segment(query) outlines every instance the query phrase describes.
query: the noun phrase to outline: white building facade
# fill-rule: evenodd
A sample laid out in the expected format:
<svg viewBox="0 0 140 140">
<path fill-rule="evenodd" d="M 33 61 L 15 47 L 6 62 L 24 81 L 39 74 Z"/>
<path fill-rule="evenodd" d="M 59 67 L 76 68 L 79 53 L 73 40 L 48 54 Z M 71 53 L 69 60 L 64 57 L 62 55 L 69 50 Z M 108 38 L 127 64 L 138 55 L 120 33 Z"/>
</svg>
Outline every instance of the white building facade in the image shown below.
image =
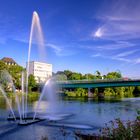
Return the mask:
<svg viewBox="0 0 140 140">
<path fill-rule="evenodd" d="M 31 61 L 29 64 L 29 76 L 30 74 L 34 75 L 35 79 L 36 79 L 37 83 L 43 83 L 47 81 L 47 79 L 49 79 L 52 75 L 52 64 L 43 63 L 41 62 Z"/>
</svg>

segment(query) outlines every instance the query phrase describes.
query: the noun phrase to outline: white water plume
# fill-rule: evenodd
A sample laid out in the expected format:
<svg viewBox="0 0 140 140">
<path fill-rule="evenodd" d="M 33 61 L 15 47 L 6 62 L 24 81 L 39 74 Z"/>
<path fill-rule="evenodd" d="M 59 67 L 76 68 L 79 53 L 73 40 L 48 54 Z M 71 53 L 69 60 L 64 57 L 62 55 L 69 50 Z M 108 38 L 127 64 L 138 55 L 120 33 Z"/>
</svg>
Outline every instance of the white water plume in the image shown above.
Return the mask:
<svg viewBox="0 0 140 140">
<path fill-rule="evenodd" d="M 37 42 L 36 40 L 36 42 L 39 47 L 38 47 L 41 52 L 39 54 L 44 57 L 44 52 L 45 54 L 44 47 L 44 40 L 41 26 L 39 17 L 37 12 L 35 10 L 33 13 L 31 28 L 29 42 L 28 54 L 27 67 L 26 82 L 26 91 L 25 106 L 25 117 L 27 117 L 27 109 L 28 111 L 27 106 L 27 102 L 28 86 L 28 82 L 29 70 L 29 66 L 31 51 L 32 46 L 33 38 L 34 33 L 36 33 Z"/>
<path fill-rule="evenodd" d="M 33 119 L 33 121 L 36 117 L 37 112 L 39 108 L 40 104 L 44 97 L 46 97 L 46 99 L 48 102 L 49 108 L 51 113 L 56 113 L 57 108 L 56 110 L 58 103 L 57 105 L 58 101 L 58 93 L 56 91 L 57 89 L 55 83 L 53 79 L 49 79 L 49 81 L 48 79 L 44 86 L 40 96 L 39 100 L 35 109 L 35 113 Z"/>
<path fill-rule="evenodd" d="M 2 85 L 3 83 L 8 85 L 5 86 L 11 86 L 12 89 L 14 94 L 15 94 L 15 98 L 17 106 L 20 119 L 21 120 L 22 120 L 21 115 L 21 111 L 19 99 L 18 95 L 17 95 L 15 87 L 11 76 L 6 70 L 2 70 L 0 73 L 1 79 L 0 77 Z"/>
<path fill-rule="evenodd" d="M 16 118 L 13 110 L 8 98 L 5 91 L 3 89 L 1 84 L 0 86 L 0 90 L 6 101 L 9 107 L 14 119 L 16 120 Z"/>
</svg>

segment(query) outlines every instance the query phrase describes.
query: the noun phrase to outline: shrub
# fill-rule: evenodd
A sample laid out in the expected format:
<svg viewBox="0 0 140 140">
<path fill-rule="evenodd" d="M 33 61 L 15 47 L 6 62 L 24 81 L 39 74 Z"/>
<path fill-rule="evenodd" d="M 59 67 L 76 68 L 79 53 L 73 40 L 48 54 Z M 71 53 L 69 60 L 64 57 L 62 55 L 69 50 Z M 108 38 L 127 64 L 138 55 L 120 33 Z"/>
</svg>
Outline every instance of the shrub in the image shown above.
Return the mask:
<svg viewBox="0 0 140 140">
<path fill-rule="evenodd" d="M 110 123 L 105 125 L 107 126 L 101 130 L 102 135 L 116 140 L 127 140 L 140 139 L 140 118 L 139 120 L 137 116 L 137 119 L 134 121 L 129 121 L 129 120 L 125 122 L 123 122 L 123 121 L 119 119 L 115 119 L 115 121 L 110 121 Z"/>
</svg>

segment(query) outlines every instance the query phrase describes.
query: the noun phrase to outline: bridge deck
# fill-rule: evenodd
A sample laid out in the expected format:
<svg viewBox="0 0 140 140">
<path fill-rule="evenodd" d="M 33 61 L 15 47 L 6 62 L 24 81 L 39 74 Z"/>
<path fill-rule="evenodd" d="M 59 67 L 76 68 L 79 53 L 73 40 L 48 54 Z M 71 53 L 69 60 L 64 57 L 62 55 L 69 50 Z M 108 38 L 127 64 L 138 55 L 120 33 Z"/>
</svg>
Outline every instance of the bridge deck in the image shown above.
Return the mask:
<svg viewBox="0 0 140 140">
<path fill-rule="evenodd" d="M 65 88 L 88 88 L 103 87 L 119 87 L 134 86 L 140 86 L 140 79 L 126 79 L 128 80 L 122 79 L 110 79 L 112 80 L 107 79 L 101 80 L 102 79 L 98 80 L 78 80 L 74 81 L 76 80 L 64 81 L 57 81 L 57 83 L 60 87 Z"/>
</svg>

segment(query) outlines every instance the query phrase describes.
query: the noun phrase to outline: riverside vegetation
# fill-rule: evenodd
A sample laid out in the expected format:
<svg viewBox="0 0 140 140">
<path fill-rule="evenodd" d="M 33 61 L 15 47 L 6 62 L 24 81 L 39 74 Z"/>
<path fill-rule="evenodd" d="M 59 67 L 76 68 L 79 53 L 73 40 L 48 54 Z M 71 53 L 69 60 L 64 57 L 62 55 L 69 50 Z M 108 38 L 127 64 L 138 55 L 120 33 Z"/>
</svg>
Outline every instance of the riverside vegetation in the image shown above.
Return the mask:
<svg viewBox="0 0 140 140">
<path fill-rule="evenodd" d="M 140 111 L 138 111 L 138 115 L 135 121 L 128 121 L 124 122 L 121 120 L 119 118 L 113 121 L 109 121 L 111 122 L 105 126 L 106 127 L 101 130 L 101 135 L 99 139 L 103 137 L 108 137 L 111 139 L 123 140 L 127 140 L 140 139 Z M 56 77 L 57 80 L 85 80 L 83 79 L 91 80 L 102 79 L 102 77 L 105 79 L 118 79 L 123 78 L 123 77 L 120 72 L 110 72 L 106 75 L 100 75 L 102 74 L 98 71 L 97 70 L 95 74 L 84 74 L 74 72 L 67 70 L 55 73 L 52 74 Z M 8 71 L 12 77 L 12 79 L 16 88 L 18 92 L 19 96 L 21 96 L 20 89 L 21 91 L 21 73 L 22 71 L 26 72 L 26 71 L 23 67 L 16 65 L 18 66 L 10 66 L 4 65 L 6 64 L 1 61 L 0 62 L 0 83 L 1 85 L 7 93 L 9 98 L 15 97 L 14 96 L 14 95 L 10 90 L 9 86 L 6 80 L 4 76 L 3 78 L 3 71 Z M 117 87 L 113 88 L 104 88 L 104 92 L 105 96 L 127 97 L 138 96 L 140 92 L 140 87 Z M 37 100 L 39 97 L 39 92 L 37 92 L 41 89 L 41 85 L 37 84 L 33 75 L 29 75 L 29 84 L 28 86 L 29 90 L 28 99 L 31 100 Z M 87 89 L 79 88 L 76 89 L 72 91 L 65 91 L 66 96 L 81 97 L 87 97 Z M 94 97 L 98 96 L 98 88 L 96 88 L 94 94 L 95 92 Z"/>
<path fill-rule="evenodd" d="M 69 70 L 66 70 L 62 71 L 58 71 L 57 73 L 53 73 L 53 76 L 55 76 L 57 80 L 63 81 L 64 80 L 88 80 L 107 79 L 119 79 L 123 78 L 123 77 L 120 72 L 109 72 L 108 74 L 104 75 L 103 75 L 98 71 L 95 72 L 95 74 L 87 73 L 88 74 L 83 74 L 75 72 L 73 72 Z M 0 82 L 5 91 L 9 92 L 9 84 L 6 80 L 8 79 L 4 78 L 3 77 L 3 71 L 8 71 L 8 72 L 11 76 L 16 89 L 19 91 L 21 90 L 21 74 L 23 70 L 26 74 L 26 69 L 21 66 L 17 65 L 12 66 L 8 65 L 7 65 L 2 61 L 0 61 Z M 139 96 L 140 94 L 140 87 L 115 87 L 113 88 L 104 88 L 104 96 L 110 97 L 114 97 L 114 96 L 119 98 L 128 97 Z M 35 93 L 38 94 L 38 93 L 41 89 L 42 85 L 36 83 L 35 77 L 33 75 L 29 75 L 29 82 L 28 86 L 29 92 L 35 94 Z M 65 94 L 66 96 L 75 97 L 86 97 L 88 96 L 87 92 L 88 93 L 87 89 L 79 88 L 72 90 L 70 91 L 65 90 Z M 98 97 L 98 89 L 97 87 L 94 91 L 94 96 L 95 98 Z M 92 89 L 91 90 L 92 92 Z"/>
<path fill-rule="evenodd" d="M 61 81 L 62 80 L 90 80 L 107 79 L 112 79 L 116 80 L 119 79 L 123 79 L 123 77 L 120 72 L 109 72 L 109 73 L 105 75 L 100 75 L 102 74 L 98 71 L 96 71 L 96 73 L 94 75 L 90 73 L 82 75 L 81 73 L 78 73 L 67 70 L 63 70 L 65 71 L 60 71 L 55 74 L 55 75 L 59 75 L 57 77 L 57 79 Z M 104 88 L 104 96 L 109 97 L 116 97 L 120 98 L 127 97 L 139 96 L 140 94 L 140 87 L 115 87 L 111 88 Z M 88 95 L 88 90 L 86 89 L 80 88 L 76 88 L 78 89 L 71 89 L 71 91 L 67 91 L 66 89 L 65 93 L 66 95 L 72 97 L 87 97 Z M 91 92 L 94 90 L 94 95 L 93 95 L 95 98 L 98 97 L 98 88 L 95 88 L 95 90 L 91 88 Z"/>
<path fill-rule="evenodd" d="M 119 118 L 114 120 L 115 121 L 110 121 L 109 124 L 106 124 L 106 127 L 101 130 L 101 136 L 107 137 L 114 140 L 140 140 L 140 111 L 137 111 L 137 115 L 138 113 L 136 120 L 132 121 L 129 120 L 124 122 L 125 121 L 120 120 Z"/>
</svg>

